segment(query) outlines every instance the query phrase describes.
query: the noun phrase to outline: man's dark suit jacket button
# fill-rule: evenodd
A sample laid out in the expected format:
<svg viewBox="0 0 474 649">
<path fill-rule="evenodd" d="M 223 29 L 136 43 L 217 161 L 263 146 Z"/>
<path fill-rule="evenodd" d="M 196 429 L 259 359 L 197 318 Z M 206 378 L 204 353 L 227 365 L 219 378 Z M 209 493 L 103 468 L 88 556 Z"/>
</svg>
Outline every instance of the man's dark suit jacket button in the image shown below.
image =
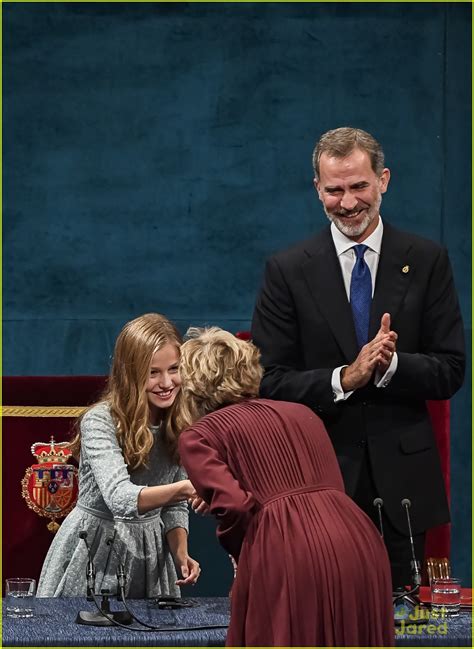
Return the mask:
<svg viewBox="0 0 474 649">
<path fill-rule="evenodd" d="M 363 448 L 365 447 L 367 443 L 366 440 L 362 439 L 357 442 L 357 446 L 361 448 Z"/>
</svg>

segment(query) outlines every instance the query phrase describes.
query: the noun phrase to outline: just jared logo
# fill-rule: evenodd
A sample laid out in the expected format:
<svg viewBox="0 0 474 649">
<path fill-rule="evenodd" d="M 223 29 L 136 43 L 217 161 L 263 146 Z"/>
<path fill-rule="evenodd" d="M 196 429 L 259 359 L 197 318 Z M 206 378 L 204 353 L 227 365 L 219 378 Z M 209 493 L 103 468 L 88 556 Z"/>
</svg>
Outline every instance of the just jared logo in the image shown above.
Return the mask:
<svg viewBox="0 0 474 649">
<path fill-rule="evenodd" d="M 447 635 L 447 624 L 445 611 L 442 609 L 438 612 L 429 610 L 420 606 L 416 606 L 412 611 L 404 607 L 397 608 L 397 616 L 399 623 L 395 630 L 397 635 L 420 635 L 424 633 L 431 635 Z M 443 620 L 435 625 L 431 620 L 439 620 Z"/>
</svg>

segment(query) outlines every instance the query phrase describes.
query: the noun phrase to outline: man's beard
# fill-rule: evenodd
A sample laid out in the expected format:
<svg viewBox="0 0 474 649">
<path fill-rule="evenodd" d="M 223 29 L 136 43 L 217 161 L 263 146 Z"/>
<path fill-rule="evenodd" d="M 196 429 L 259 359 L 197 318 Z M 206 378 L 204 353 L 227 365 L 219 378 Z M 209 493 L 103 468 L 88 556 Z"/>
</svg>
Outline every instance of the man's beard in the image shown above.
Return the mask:
<svg viewBox="0 0 474 649">
<path fill-rule="evenodd" d="M 337 228 L 341 232 L 349 238 L 355 238 L 362 235 L 378 215 L 383 196 L 379 193 L 373 204 L 368 209 L 361 222 L 357 223 L 353 223 L 350 221 L 343 221 L 338 215 L 330 213 L 323 204 L 324 211 L 327 217 Z M 357 209 L 346 212 L 349 214 L 357 210 Z M 339 211 L 344 212 L 344 209 Z"/>
</svg>

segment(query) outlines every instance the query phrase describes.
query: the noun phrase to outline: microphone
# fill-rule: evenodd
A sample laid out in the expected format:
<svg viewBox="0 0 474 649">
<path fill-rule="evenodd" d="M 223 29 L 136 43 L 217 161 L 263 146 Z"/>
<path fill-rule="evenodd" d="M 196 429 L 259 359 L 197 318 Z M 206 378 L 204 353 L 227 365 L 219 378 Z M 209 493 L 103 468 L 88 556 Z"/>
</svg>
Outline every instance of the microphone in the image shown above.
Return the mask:
<svg viewBox="0 0 474 649">
<path fill-rule="evenodd" d="M 124 565 L 120 557 L 115 549 L 114 545 L 116 534 L 116 530 L 114 530 L 114 534 L 106 540 L 106 543 L 117 559 L 118 563 L 117 572 L 116 571 L 117 576 L 118 584 L 121 594 L 123 593 L 126 585 L 126 577 Z"/>
<path fill-rule="evenodd" d="M 411 520 L 409 510 L 411 506 L 411 502 L 408 498 L 404 498 L 401 502 L 402 507 L 404 507 L 406 511 L 407 521 L 409 533 L 409 537 L 411 549 L 412 558 L 410 563 L 412 572 L 412 578 L 413 586 L 419 588 L 421 584 L 421 580 L 420 563 L 416 558 L 413 537 L 412 533 Z"/>
<path fill-rule="evenodd" d="M 154 631 L 163 631 L 170 627 L 156 626 L 148 623 L 141 618 L 129 607 L 125 593 L 126 577 L 124 565 L 114 545 L 116 534 L 116 530 L 114 530 L 114 534 L 105 541 L 109 548 L 109 558 L 112 552 L 117 559 L 118 564 L 117 571 L 117 576 L 120 594 L 120 598 L 121 602 L 125 608 L 125 612 L 113 613 L 112 615 L 116 621 L 118 615 L 122 616 L 120 622 L 124 622 L 124 616 L 127 621 L 124 623 L 128 624 L 134 620 L 145 628 L 139 629 L 131 627 L 127 627 L 131 630 Z M 161 608 L 160 601 L 164 603 L 163 608 L 183 608 L 193 606 L 192 602 L 181 601 L 181 598 L 163 596 L 158 598 L 158 607 Z M 185 627 L 175 627 L 174 630 L 184 630 Z M 186 627 L 187 630 L 193 627 Z"/>
<path fill-rule="evenodd" d="M 91 551 L 89 544 L 87 540 L 88 535 L 87 531 L 83 530 L 79 532 L 79 538 L 83 540 L 86 546 L 88 555 L 88 560 L 86 572 L 87 582 L 87 599 L 90 601 L 92 598 L 93 593 L 95 593 L 95 576 L 96 576 L 94 563 L 93 563 Z"/>
<path fill-rule="evenodd" d="M 160 627 L 152 625 L 138 617 L 135 612 L 131 610 L 126 599 L 125 591 L 126 581 L 126 577 L 124 565 L 114 545 L 116 534 L 116 530 L 114 530 L 114 534 L 106 540 L 106 543 L 109 547 L 109 559 L 111 551 L 114 554 L 117 560 L 117 577 L 119 589 L 119 597 L 126 610 L 126 614 L 128 614 L 130 621 L 134 620 L 145 628 L 143 630 L 152 631 L 160 630 Z"/>
<path fill-rule="evenodd" d="M 171 628 L 170 625 L 153 626 L 137 617 L 128 607 L 125 597 L 126 578 L 124 565 L 114 547 L 116 532 L 105 541 L 109 548 L 108 565 L 111 551 L 115 554 L 118 560 L 117 576 L 121 600 L 125 607 L 126 611 L 114 611 L 110 610 L 109 593 L 107 589 L 101 589 L 102 599 L 100 605 L 95 594 L 95 568 L 93 563 L 91 550 L 87 540 L 88 532 L 84 530 L 79 532 L 79 537 L 85 542 L 88 553 L 87 578 L 91 596 L 89 599 L 94 601 L 98 612 L 79 611 L 74 622 L 78 624 L 96 626 L 117 626 L 132 631 L 144 632 L 149 631 L 169 633 Z M 228 624 L 206 624 L 208 625 L 185 626 L 176 626 L 172 628 L 173 631 L 183 631 L 209 629 L 218 629 L 227 628 Z M 138 628 L 131 625 L 134 620 L 143 626 Z M 187 606 L 193 606 L 190 602 Z"/>
<path fill-rule="evenodd" d="M 373 500 L 373 507 L 377 507 L 378 511 L 379 523 L 379 528 L 382 539 L 384 538 L 383 527 L 382 518 L 382 514 L 381 510 L 383 505 L 383 501 L 382 498 L 378 497 Z"/>
<path fill-rule="evenodd" d="M 76 623 L 85 625 L 100 626 L 108 626 L 112 625 L 123 626 L 125 629 L 133 620 L 127 611 L 111 611 L 108 597 L 109 591 L 102 589 L 102 600 L 100 606 L 95 593 L 95 579 L 96 573 L 89 544 L 87 540 L 88 534 L 86 530 L 79 531 L 79 538 L 83 540 L 87 548 L 88 555 L 87 572 L 87 599 L 94 602 L 98 610 L 96 613 L 85 611 L 79 611 L 76 618 Z"/>
</svg>

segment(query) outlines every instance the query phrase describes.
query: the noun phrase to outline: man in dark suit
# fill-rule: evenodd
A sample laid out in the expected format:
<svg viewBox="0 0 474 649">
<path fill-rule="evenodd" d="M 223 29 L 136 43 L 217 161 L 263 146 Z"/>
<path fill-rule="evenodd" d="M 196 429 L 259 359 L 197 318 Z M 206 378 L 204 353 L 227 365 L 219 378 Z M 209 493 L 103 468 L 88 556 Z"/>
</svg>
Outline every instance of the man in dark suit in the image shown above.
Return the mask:
<svg viewBox="0 0 474 649">
<path fill-rule="evenodd" d="M 374 499 L 383 498 L 384 536 L 391 562 L 394 588 L 412 582 L 406 511 L 400 501 L 408 497 L 417 559 L 422 561 L 426 529 L 449 521 L 449 513 L 439 459 L 425 400 L 450 398 L 462 384 L 465 365 L 463 327 L 449 260 L 445 249 L 425 239 L 396 229 L 380 218 L 379 208 L 391 176 L 378 141 L 362 130 L 343 127 L 322 135 L 313 153 L 314 185 L 331 225 L 312 238 L 272 257 L 267 263 L 263 285 L 255 309 L 252 326 L 252 339 L 261 350 L 265 372 L 261 387 L 262 397 L 305 403 L 323 419 L 337 454 L 347 492 L 377 524 L 378 519 Z"/>
</svg>

